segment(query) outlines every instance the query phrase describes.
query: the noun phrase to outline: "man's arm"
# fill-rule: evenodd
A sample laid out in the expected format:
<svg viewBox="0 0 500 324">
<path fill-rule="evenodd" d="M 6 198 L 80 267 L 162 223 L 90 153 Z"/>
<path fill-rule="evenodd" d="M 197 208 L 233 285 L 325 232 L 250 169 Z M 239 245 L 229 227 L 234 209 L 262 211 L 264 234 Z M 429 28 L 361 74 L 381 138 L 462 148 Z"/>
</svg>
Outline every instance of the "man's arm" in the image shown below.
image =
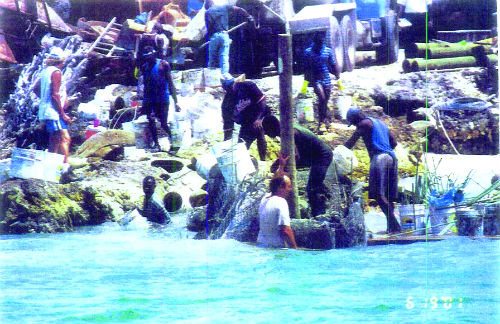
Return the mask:
<svg viewBox="0 0 500 324">
<path fill-rule="evenodd" d="M 357 141 L 361 136 L 361 132 L 357 129 L 356 130 L 350 138 L 350 139 L 345 142 L 344 145 L 346 147 L 349 149 L 352 149 L 356 143 Z"/>
<path fill-rule="evenodd" d="M 329 54 L 328 63 L 328 67 L 330 71 L 330 73 L 334 74 L 337 80 L 340 78 L 340 72 L 342 71 L 338 71 L 336 67 L 336 63 L 333 51 L 333 49 L 330 49 Z"/>
<path fill-rule="evenodd" d="M 296 249 L 298 248 L 297 246 L 293 232 L 290 226 L 282 225 L 280 225 L 280 234 L 283 239 L 289 247 L 294 247 L 292 248 Z"/>
<path fill-rule="evenodd" d="M 52 74 L 51 79 L 51 96 L 52 102 L 54 107 L 61 117 L 62 120 L 67 123 L 71 124 L 71 120 L 66 114 L 64 111 L 65 105 L 64 107 L 59 94 L 59 93 L 62 81 L 62 75 L 61 71 L 56 71 Z M 64 105 L 66 104 L 65 102 Z"/>
<path fill-rule="evenodd" d="M 391 146 L 392 150 L 393 149 L 397 146 L 397 141 L 393 133 L 389 129 L 389 142 Z"/>
<path fill-rule="evenodd" d="M 179 107 L 177 98 L 176 91 L 173 81 L 170 71 L 171 71 L 169 63 L 165 61 L 162 61 L 163 71 L 164 69 L 165 78 L 166 78 L 169 90 L 169 94 L 173 97 L 176 111 L 180 111 L 180 107 Z"/>
</svg>

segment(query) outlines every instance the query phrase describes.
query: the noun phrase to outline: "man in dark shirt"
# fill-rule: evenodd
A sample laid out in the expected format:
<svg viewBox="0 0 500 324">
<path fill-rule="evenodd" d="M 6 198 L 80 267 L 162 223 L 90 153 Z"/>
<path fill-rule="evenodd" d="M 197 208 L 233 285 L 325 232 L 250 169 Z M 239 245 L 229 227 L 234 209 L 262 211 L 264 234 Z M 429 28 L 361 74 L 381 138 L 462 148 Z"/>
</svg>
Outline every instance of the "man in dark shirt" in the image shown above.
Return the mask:
<svg viewBox="0 0 500 324">
<path fill-rule="evenodd" d="M 308 130 L 295 124 L 294 127 L 294 132 L 296 163 L 298 168 L 305 167 L 311 168 L 306 189 L 308 196 L 312 216 L 316 216 L 325 212 L 325 206 L 321 203 L 325 200 L 324 196 L 328 194 L 328 190 L 323 183 L 328 169 L 332 161 L 333 156 L 332 149 L 317 136 Z M 265 134 L 273 138 L 280 135 L 280 126 L 279 121 L 274 115 L 270 115 L 264 118 L 262 124 Z M 275 162 L 273 168 L 277 166 Z"/>
<path fill-rule="evenodd" d="M 151 149 L 152 152 L 157 152 L 161 150 L 158 139 L 155 117 L 159 119 L 162 127 L 169 137 L 170 142 L 172 143 L 171 132 L 167 122 L 168 120 L 169 98 L 171 94 L 173 96 L 176 111 L 180 111 L 177 101 L 176 92 L 171 75 L 171 70 L 168 62 L 159 58 L 156 50 L 150 46 L 146 46 L 138 62 L 140 66 L 144 79 L 144 91 L 142 108 L 144 113 L 148 116 L 149 126 L 154 141 L 154 145 Z"/>
<path fill-rule="evenodd" d="M 214 5 L 212 0 L 207 0 L 205 4 L 206 11 L 205 16 L 205 21 L 207 29 L 207 39 L 209 40 L 208 51 L 208 67 L 213 68 L 220 67 L 222 73 L 229 73 L 229 49 L 231 41 L 228 34 L 229 24 L 229 14 L 232 13 L 244 16 L 249 22 L 253 22 L 253 17 L 240 7 L 229 5 Z M 216 64 L 218 60 L 219 65 Z"/>
<path fill-rule="evenodd" d="M 400 231 L 400 226 L 394 215 L 394 201 L 397 197 L 398 167 L 398 162 L 393 150 L 396 146 L 397 142 L 392 132 L 388 129 L 387 125 L 378 119 L 374 118 L 368 117 L 358 108 L 351 108 L 347 113 L 347 117 L 348 123 L 356 126 L 356 130 L 349 140 L 344 145 L 351 150 L 360 137 L 362 137 L 371 159 L 369 175 L 369 199 L 375 199 L 387 218 L 388 232 L 393 233 Z"/>
<path fill-rule="evenodd" d="M 164 207 L 160 199 L 155 193 L 155 189 L 156 185 L 155 180 L 152 176 L 146 176 L 143 180 L 143 190 L 145 194 L 143 205 L 143 209 L 141 212 L 142 216 L 146 217 L 149 221 L 161 224 L 167 224 L 171 222 L 170 216 L 168 212 Z"/>
<path fill-rule="evenodd" d="M 271 113 L 269 108 L 266 104 L 265 96 L 255 83 L 250 81 L 236 82 L 229 73 L 222 75 L 221 82 L 222 86 L 226 93 L 222 103 L 222 113 L 224 133 L 224 140 L 228 140 L 232 137 L 233 126 L 235 122 L 241 125 L 239 136 L 246 144 L 248 149 L 256 139 L 260 159 L 264 162 L 267 149 L 267 145 L 262 126 L 262 119 Z"/>
<path fill-rule="evenodd" d="M 306 49 L 304 53 L 305 69 L 305 80 L 309 82 L 309 85 L 313 87 L 315 93 L 318 99 L 318 114 L 319 116 L 318 131 L 321 123 L 325 123 L 328 127 L 332 119 L 328 110 L 328 103 L 331 92 L 331 79 L 329 73 L 334 74 L 338 80 L 341 74 L 336 68 L 335 56 L 331 48 L 327 47 L 324 43 L 324 32 L 316 32 L 313 37 L 313 42 L 311 46 Z"/>
</svg>

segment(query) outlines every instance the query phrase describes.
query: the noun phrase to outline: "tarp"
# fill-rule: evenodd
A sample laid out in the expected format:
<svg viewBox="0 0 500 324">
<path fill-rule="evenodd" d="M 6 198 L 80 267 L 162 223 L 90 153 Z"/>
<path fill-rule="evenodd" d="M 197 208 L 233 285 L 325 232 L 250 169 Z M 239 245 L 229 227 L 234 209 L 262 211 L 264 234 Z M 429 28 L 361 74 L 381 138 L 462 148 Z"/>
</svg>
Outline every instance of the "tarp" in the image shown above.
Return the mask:
<svg viewBox="0 0 500 324">
<path fill-rule="evenodd" d="M 48 14 L 50 21 L 51 27 L 57 30 L 69 33 L 72 32 L 72 28 L 68 26 L 58 14 L 48 5 L 46 5 Z M 18 11 L 16 3 L 18 4 L 20 13 L 25 15 L 29 15 L 29 11 L 28 6 L 25 0 L 0 0 L 0 8 L 2 8 L 17 12 Z M 49 21 L 45 10 L 44 5 L 41 1 L 36 1 L 37 18 L 37 22 L 48 25 Z"/>
<path fill-rule="evenodd" d="M 0 33 L 0 59 L 1 61 L 5 61 L 11 63 L 17 63 L 17 62 L 11 50 L 6 41 L 4 36 Z"/>
</svg>

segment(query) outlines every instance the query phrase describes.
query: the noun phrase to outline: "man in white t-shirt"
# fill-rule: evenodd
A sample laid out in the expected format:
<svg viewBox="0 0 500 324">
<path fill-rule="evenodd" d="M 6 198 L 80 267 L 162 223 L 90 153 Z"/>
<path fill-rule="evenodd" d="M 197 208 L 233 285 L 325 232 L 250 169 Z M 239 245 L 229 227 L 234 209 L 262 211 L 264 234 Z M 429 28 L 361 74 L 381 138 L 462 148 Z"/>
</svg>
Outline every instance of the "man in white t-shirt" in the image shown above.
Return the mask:
<svg viewBox="0 0 500 324">
<path fill-rule="evenodd" d="M 259 232 L 257 242 L 260 246 L 277 248 L 290 247 L 297 249 L 294 235 L 290 226 L 290 221 L 288 204 L 285 198 L 291 193 L 291 180 L 287 175 L 281 174 L 276 176 L 271 180 L 270 185 L 271 193 L 263 198 L 259 207 Z"/>
<path fill-rule="evenodd" d="M 432 3 L 432 0 L 397 0 L 398 8 L 397 15 L 398 19 L 403 17 L 410 21 L 412 25 L 409 29 L 401 34 L 400 41 L 401 45 L 406 48 L 409 43 L 416 42 L 424 42 L 429 41 L 435 37 L 430 19 L 430 17 L 428 17 L 429 7 Z M 427 39 L 426 36 L 426 29 L 427 31 Z"/>
</svg>

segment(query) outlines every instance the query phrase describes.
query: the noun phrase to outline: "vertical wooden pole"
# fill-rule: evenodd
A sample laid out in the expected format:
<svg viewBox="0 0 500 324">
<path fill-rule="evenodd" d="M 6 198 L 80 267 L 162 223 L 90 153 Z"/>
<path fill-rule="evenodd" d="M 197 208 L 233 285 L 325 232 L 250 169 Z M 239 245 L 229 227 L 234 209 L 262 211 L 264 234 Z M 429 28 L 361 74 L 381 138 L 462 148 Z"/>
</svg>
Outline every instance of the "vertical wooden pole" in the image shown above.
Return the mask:
<svg viewBox="0 0 500 324">
<path fill-rule="evenodd" d="M 300 212 L 298 206 L 298 192 L 296 182 L 296 171 L 295 150 L 293 118 L 292 83 L 292 64 L 293 60 L 292 55 L 292 36 L 289 34 L 280 34 L 278 40 L 279 52 L 278 64 L 280 95 L 280 126 L 281 152 L 286 156 L 290 156 L 288 163 L 288 168 L 292 183 L 292 194 L 288 201 L 289 202 L 290 218 L 300 218 Z"/>
</svg>

